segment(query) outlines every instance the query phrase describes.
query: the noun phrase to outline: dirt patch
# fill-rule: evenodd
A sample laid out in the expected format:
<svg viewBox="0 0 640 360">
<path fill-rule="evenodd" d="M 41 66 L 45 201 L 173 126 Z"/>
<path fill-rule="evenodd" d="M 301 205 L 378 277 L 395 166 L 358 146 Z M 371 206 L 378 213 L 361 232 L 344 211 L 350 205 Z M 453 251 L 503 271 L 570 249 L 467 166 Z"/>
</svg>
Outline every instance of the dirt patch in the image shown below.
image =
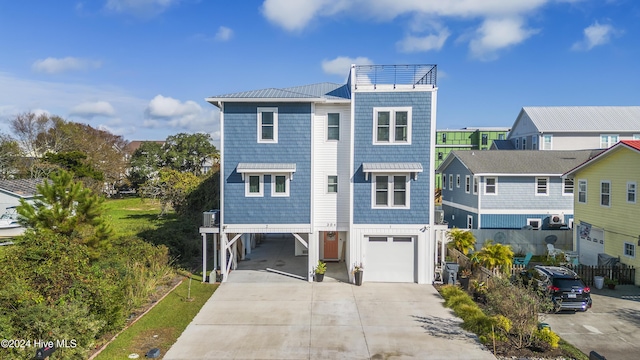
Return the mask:
<svg viewBox="0 0 640 360">
<path fill-rule="evenodd" d="M 148 330 L 139 334 L 132 340 L 131 345 L 132 352 L 140 355 L 140 358 L 144 358 L 145 354 L 150 350 L 154 348 L 160 349 L 160 354 L 165 354 L 171 345 L 171 340 L 169 339 L 175 338 L 175 328 L 165 328 L 161 329 Z"/>
</svg>

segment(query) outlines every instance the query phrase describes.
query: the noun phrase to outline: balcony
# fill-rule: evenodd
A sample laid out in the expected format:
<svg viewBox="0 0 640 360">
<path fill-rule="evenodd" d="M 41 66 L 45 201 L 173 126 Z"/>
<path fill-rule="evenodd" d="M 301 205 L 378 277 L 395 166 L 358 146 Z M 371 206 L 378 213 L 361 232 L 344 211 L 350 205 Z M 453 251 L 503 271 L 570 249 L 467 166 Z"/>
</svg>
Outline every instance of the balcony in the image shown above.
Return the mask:
<svg viewBox="0 0 640 360">
<path fill-rule="evenodd" d="M 437 65 L 430 64 L 426 65 L 355 65 L 355 90 L 373 89 L 376 90 L 419 88 L 435 88 L 437 77 Z"/>
</svg>

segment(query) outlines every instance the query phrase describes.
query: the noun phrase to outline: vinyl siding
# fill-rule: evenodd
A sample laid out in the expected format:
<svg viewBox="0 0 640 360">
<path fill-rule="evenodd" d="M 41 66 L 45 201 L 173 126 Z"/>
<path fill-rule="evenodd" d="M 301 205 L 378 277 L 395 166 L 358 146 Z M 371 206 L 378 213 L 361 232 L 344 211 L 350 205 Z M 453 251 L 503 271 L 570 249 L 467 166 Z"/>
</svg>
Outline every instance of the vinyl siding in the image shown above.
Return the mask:
<svg viewBox="0 0 640 360">
<path fill-rule="evenodd" d="M 584 221 L 596 227 L 605 229 L 605 253 L 614 256 L 620 256 L 621 262 L 640 268 L 640 256 L 638 242 L 638 234 L 640 234 L 640 199 L 636 193 L 636 204 L 626 202 L 627 181 L 635 181 L 640 187 L 640 153 L 621 147 L 600 159 L 576 172 L 575 177 L 576 191 L 578 179 L 587 179 L 587 204 L 578 203 L 576 197 L 575 206 L 575 220 L 577 225 L 579 221 Z M 600 205 L 600 182 L 603 180 L 611 181 L 611 207 L 604 207 Z M 630 258 L 624 255 L 623 248 L 625 241 L 636 245 L 636 258 Z M 636 284 L 640 284 L 640 272 L 636 271 Z"/>
<path fill-rule="evenodd" d="M 572 213 L 573 195 L 562 195 L 563 187 L 563 183 L 561 177 L 549 177 L 548 188 L 548 195 L 544 196 L 536 196 L 536 183 L 535 177 L 529 176 L 517 176 L 513 177 L 502 176 L 498 176 L 497 183 L 497 195 L 484 195 L 484 189 L 485 177 L 482 178 L 478 192 L 481 194 L 481 205 L 482 209 L 536 209 L 544 210 L 551 209 L 567 209 L 568 213 Z"/>
<path fill-rule="evenodd" d="M 429 222 L 429 206 L 432 199 L 431 192 L 429 188 L 430 168 L 429 164 L 430 156 L 431 128 L 433 124 L 431 109 L 431 92 L 415 92 L 358 92 L 354 94 L 355 109 L 354 114 L 354 128 L 353 223 L 358 224 L 380 223 L 381 218 L 390 224 L 417 224 Z M 418 174 L 418 181 L 410 180 L 410 209 L 371 209 L 371 176 L 367 181 L 362 170 L 362 162 L 421 162 L 424 171 Z M 373 145 L 373 107 L 412 107 L 412 126 L 411 145 Z"/>
<path fill-rule="evenodd" d="M 350 138 L 351 128 L 350 105 L 335 105 L 331 106 L 321 105 L 316 105 L 315 109 L 314 124 L 314 221 L 318 230 L 335 230 L 339 228 L 345 230 L 349 228 L 349 193 Z M 327 141 L 327 113 L 340 113 L 339 141 Z M 327 193 L 327 179 L 329 175 L 338 175 L 338 194 Z"/>
<path fill-rule="evenodd" d="M 257 103 L 226 103 L 224 107 L 224 170 L 223 175 L 224 197 L 224 222 L 229 224 L 310 224 L 311 174 L 311 105 L 303 103 L 271 103 L 267 104 Z M 235 170 L 239 162 L 264 163 L 296 163 L 296 170 L 290 183 L 290 197 L 271 197 L 271 189 L 270 176 L 264 176 L 264 197 L 245 197 L 245 184 L 240 175 Z M 278 144 L 257 143 L 257 107 L 278 107 Z"/>
<path fill-rule="evenodd" d="M 453 182 L 454 182 L 452 190 L 449 190 L 449 184 L 447 178 L 447 188 L 442 190 L 442 197 L 443 201 L 448 201 L 469 207 L 477 208 L 478 204 L 478 194 L 474 195 L 473 192 L 473 176 L 469 170 L 456 158 L 449 164 L 443 172 L 448 178 L 451 173 L 453 176 Z M 470 191 L 467 195 L 465 191 L 465 178 L 468 174 L 470 177 Z M 456 187 L 456 176 L 460 174 L 460 187 Z M 480 192 L 480 187 L 478 187 L 478 192 Z M 466 228 L 466 221 L 465 226 Z"/>
</svg>

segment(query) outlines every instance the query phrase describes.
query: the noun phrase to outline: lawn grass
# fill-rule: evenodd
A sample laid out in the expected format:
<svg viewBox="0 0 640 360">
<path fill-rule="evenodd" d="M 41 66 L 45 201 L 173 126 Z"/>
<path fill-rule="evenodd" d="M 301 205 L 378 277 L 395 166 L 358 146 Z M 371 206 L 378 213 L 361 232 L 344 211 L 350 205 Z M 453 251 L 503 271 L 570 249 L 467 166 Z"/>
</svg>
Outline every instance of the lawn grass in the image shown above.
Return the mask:
<svg viewBox="0 0 640 360">
<path fill-rule="evenodd" d="M 97 356 L 95 360 L 126 359 L 130 354 L 135 353 L 139 354 L 140 358 L 144 358 L 147 351 L 153 348 L 159 348 L 163 357 L 217 288 L 217 285 L 202 283 L 200 278 L 194 276 L 191 282 L 191 300 L 188 299 L 189 279 L 185 279 L 175 290 L 168 295 L 150 311 L 134 324 L 122 333 Z"/>
<path fill-rule="evenodd" d="M 142 231 L 156 229 L 166 221 L 173 218 L 175 214 L 171 213 L 162 218 L 157 217 L 161 211 L 161 207 L 159 201 L 132 197 L 133 198 L 115 199 L 110 199 L 105 202 L 106 212 L 114 229 L 119 236 L 135 236 Z"/>
</svg>

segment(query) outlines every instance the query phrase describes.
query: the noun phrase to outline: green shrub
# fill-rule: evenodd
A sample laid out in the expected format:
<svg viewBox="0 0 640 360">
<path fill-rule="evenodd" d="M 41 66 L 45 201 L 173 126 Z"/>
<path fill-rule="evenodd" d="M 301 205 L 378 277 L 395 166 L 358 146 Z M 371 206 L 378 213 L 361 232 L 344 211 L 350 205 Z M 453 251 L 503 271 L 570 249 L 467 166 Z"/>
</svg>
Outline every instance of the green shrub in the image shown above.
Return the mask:
<svg viewBox="0 0 640 360">
<path fill-rule="evenodd" d="M 546 344 L 554 349 L 559 347 L 560 337 L 552 331 L 547 327 L 544 327 L 535 330 L 533 334 L 534 339 L 536 339 Z"/>
<path fill-rule="evenodd" d="M 440 294 L 442 295 L 445 300 L 454 295 L 456 295 L 465 294 L 464 290 L 463 290 L 459 287 L 451 285 L 443 285 L 440 290 Z"/>
</svg>

